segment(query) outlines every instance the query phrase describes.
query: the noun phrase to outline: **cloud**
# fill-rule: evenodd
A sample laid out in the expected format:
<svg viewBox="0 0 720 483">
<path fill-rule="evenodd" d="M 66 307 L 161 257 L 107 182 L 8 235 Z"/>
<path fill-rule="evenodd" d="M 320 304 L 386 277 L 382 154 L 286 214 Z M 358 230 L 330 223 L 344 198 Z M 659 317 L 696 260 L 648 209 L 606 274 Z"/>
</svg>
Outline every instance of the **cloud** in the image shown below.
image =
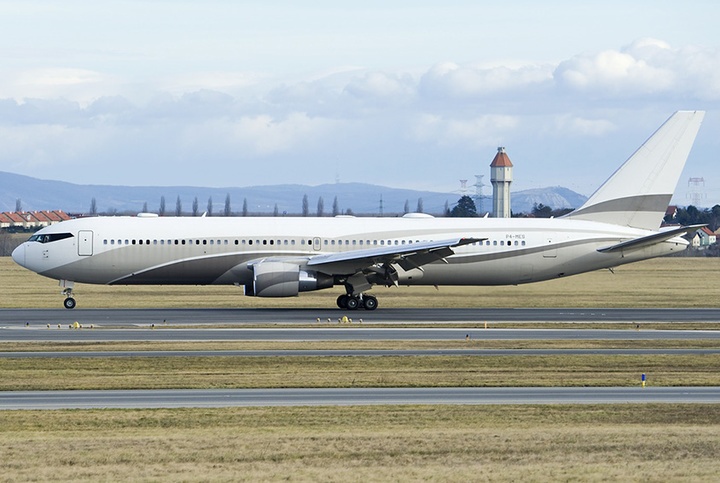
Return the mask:
<svg viewBox="0 0 720 483">
<path fill-rule="evenodd" d="M 261 74 L 219 73 L 188 74 L 174 83 L 152 82 L 128 87 L 129 81 L 99 72 L 79 69 L 49 69 L 35 81 L 26 77 L 30 70 L 0 79 L 0 90 L 12 80 L 15 91 L 0 100 L 0 168 L 34 176 L 40 166 L 44 177 L 92 182 L 131 183 L 202 183 L 206 185 L 332 181 L 338 171 L 348 180 L 375 182 L 379 173 L 406 186 L 436 184 L 440 178 L 428 174 L 429 167 L 452 160 L 458 164 L 443 166 L 450 180 L 468 175 L 454 173 L 486 156 L 491 159 L 498 145 L 514 146 L 518 164 L 525 164 L 524 181 L 537 187 L 546 173 L 532 171 L 563 157 L 584 157 L 590 164 L 577 176 L 593 177 L 593 159 L 620 159 L 676 108 L 712 108 L 720 98 L 720 55 L 717 49 L 694 46 L 677 48 L 656 39 L 644 38 L 618 49 L 578 54 L 555 64 L 480 65 L 476 63 L 442 62 L 417 71 L 348 68 L 330 69 L 323 74 L 277 78 Z M 586 150 L 591 142 L 603 146 Z M 710 112 L 705 124 L 714 122 Z"/>
<path fill-rule="evenodd" d="M 501 67 L 487 68 L 471 65 L 461 65 L 451 62 L 443 62 L 435 65 L 424 74 L 420 81 L 420 90 L 424 96 L 434 98 L 458 99 L 479 98 L 486 98 L 504 92 L 513 92 L 523 89 L 529 89 L 533 90 L 552 81 L 552 70 L 551 66 L 528 65 L 516 68 Z"/>
<path fill-rule="evenodd" d="M 592 98 L 616 99 L 641 98 L 653 98 L 694 99 L 706 101 L 715 101 L 720 99 L 720 51 L 715 48 L 706 48 L 691 46 L 677 49 L 660 40 L 649 38 L 642 38 L 619 50 L 606 50 L 598 53 L 580 54 L 560 63 L 554 73 L 555 82 L 560 90 L 566 89 L 571 93 L 586 95 Z"/>
<path fill-rule="evenodd" d="M 259 158 L 280 154 L 304 154 L 311 151 L 323 142 L 327 143 L 338 126 L 338 122 L 322 118 L 312 118 L 303 113 L 292 113 L 282 118 L 275 118 L 269 115 L 247 116 L 236 119 L 222 119 L 218 118 L 195 122 L 188 125 L 177 125 L 176 128 L 181 149 L 199 155 L 204 152 L 212 152 L 219 149 L 223 152 L 222 158 L 246 159 Z"/>
<path fill-rule="evenodd" d="M 117 81 L 113 76 L 92 70 L 73 68 L 39 68 L 14 72 L 4 72 L 0 81 L 0 87 L 4 95 L 19 100 L 30 97 L 39 98 L 55 98 L 62 97 L 72 99 L 78 102 L 87 103 L 107 92 L 118 88 Z"/>
<path fill-rule="evenodd" d="M 603 119 L 589 119 L 577 117 L 570 115 L 562 115 L 555 119 L 554 128 L 557 133 L 563 133 L 566 135 L 570 134 L 585 137 L 601 137 L 619 129 L 613 122 Z"/>
<path fill-rule="evenodd" d="M 658 67 L 651 65 L 644 59 L 638 59 L 629 53 L 614 51 L 604 51 L 596 54 L 578 56 L 560 64 L 555 72 L 555 78 L 559 85 L 574 90 L 592 94 L 614 97 L 626 97 L 663 92 L 675 84 L 675 73 L 666 67 Z"/>
<path fill-rule="evenodd" d="M 447 119 L 434 115 L 426 114 L 421 116 L 412 124 L 411 131 L 416 142 L 435 143 L 444 146 L 468 145 L 474 148 L 481 147 L 495 147 L 512 131 L 518 127 L 519 120 L 513 116 L 493 115 L 480 116 L 469 119 Z"/>
<path fill-rule="evenodd" d="M 401 75 L 378 72 L 369 72 L 360 77 L 353 78 L 345 87 L 344 92 L 356 99 L 374 104 L 386 105 L 391 104 L 405 104 L 413 99 L 416 94 L 416 82 L 409 74 Z"/>
</svg>

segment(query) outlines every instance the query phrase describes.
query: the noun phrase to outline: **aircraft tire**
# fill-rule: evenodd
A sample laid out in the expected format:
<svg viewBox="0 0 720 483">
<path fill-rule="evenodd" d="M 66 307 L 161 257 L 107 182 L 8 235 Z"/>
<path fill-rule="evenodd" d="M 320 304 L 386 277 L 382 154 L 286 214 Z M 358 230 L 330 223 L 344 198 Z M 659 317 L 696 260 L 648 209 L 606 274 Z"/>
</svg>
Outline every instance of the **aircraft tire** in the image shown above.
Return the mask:
<svg viewBox="0 0 720 483">
<path fill-rule="evenodd" d="M 377 298 L 373 296 L 364 296 L 364 308 L 367 310 L 371 311 L 376 309 L 378 304 Z"/>
<path fill-rule="evenodd" d="M 71 297 L 67 297 L 64 301 L 63 304 L 66 309 L 74 309 L 76 305 L 76 303 L 75 299 Z"/>
<path fill-rule="evenodd" d="M 344 294 L 338 297 L 336 302 L 338 307 L 342 309 L 348 308 L 347 307 L 347 301 L 349 297 L 348 295 Z"/>
<path fill-rule="evenodd" d="M 356 310 L 360 305 L 360 301 L 358 298 L 350 296 L 347 300 L 346 307 L 349 310 Z"/>
</svg>

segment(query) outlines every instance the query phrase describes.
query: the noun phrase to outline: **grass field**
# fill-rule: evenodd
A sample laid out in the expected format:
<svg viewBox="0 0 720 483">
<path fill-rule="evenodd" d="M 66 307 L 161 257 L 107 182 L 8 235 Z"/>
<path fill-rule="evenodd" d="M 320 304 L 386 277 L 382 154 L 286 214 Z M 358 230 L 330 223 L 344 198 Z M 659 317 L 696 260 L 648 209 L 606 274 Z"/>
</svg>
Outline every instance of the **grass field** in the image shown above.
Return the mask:
<svg viewBox="0 0 720 483">
<path fill-rule="evenodd" d="M 618 267 L 614 272 L 603 270 L 556 280 L 525 285 L 496 287 L 406 287 L 376 287 L 372 292 L 380 299 L 380 307 L 637 307 L 720 307 L 720 287 L 712 274 L 720 272 L 720 258 L 661 258 Z M 323 291 L 304 293 L 297 297 L 282 299 L 248 297 L 242 296 L 242 289 L 232 286 L 105 286 L 77 284 L 75 290 L 78 306 L 83 308 L 164 307 L 248 307 L 335 308 L 335 299 L 343 290 L 339 287 Z M 4 296 L 0 299 L 0 308 L 60 308 L 63 300 L 57 282 L 40 276 L 18 266 L 8 257 L 0 257 L 0 287 Z"/>
<path fill-rule="evenodd" d="M 295 356 L 291 357 L 108 357 L 92 359 L 62 358 L 0 358 L 0 390 L 41 390 L 211 388 L 395 387 L 570 386 L 630 386 L 639 384 L 640 374 L 646 373 L 651 384 L 659 386 L 720 386 L 720 355 L 695 355 L 617 356 L 593 355 L 544 355 L 540 356 L 418 356 L 340 357 Z"/>
<path fill-rule="evenodd" d="M 0 478 L 4 481 L 445 481 L 716 481 L 719 473 L 720 413 L 714 405 L 664 405 L 534 406 L 413 406 L 297 408 L 248 408 L 152 410 L 19 411 L 3 412 L 0 428 Z"/>
</svg>

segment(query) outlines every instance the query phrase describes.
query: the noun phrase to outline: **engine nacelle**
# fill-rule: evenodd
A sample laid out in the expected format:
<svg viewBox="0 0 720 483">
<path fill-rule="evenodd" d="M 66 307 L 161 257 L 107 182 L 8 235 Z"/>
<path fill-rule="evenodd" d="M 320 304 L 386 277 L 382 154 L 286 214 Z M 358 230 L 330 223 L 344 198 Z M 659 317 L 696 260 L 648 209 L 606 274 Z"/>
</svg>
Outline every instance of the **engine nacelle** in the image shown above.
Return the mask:
<svg viewBox="0 0 720 483">
<path fill-rule="evenodd" d="M 325 274 L 303 270 L 295 263 L 279 261 L 263 261 L 252 266 L 254 274 L 252 286 L 246 285 L 245 290 L 245 295 L 253 295 L 261 297 L 288 297 L 297 296 L 299 292 L 310 291 L 333 287 L 333 277 Z"/>
</svg>

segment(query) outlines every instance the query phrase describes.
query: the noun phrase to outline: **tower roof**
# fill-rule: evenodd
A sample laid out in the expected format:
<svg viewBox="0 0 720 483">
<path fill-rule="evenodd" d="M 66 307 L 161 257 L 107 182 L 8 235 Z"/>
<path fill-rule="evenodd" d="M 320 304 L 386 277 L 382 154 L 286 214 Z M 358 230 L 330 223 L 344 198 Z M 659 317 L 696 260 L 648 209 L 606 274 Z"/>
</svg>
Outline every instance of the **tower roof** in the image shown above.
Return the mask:
<svg viewBox="0 0 720 483">
<path fill-rule="evenodd" d="M 513 167 L 512 163 L 505 151 L 505 147 L 498 147 L 498 151 L 491 164 L 490 167 Z"/>
</svg>

